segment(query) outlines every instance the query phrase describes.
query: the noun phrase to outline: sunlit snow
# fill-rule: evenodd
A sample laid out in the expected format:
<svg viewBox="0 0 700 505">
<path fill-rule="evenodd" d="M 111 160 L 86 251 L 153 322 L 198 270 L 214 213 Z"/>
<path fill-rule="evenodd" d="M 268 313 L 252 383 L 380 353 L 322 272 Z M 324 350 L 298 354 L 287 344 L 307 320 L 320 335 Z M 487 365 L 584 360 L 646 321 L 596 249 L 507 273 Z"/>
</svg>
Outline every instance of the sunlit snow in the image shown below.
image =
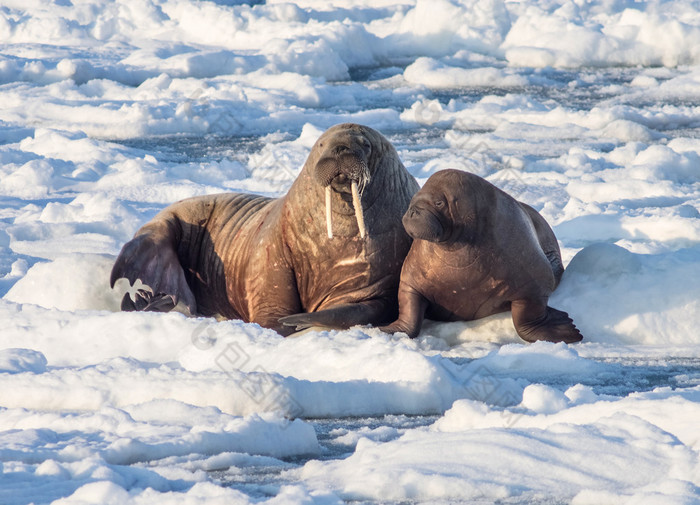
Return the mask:
<svg viewBox="0 0 700 505">
<path fill-rule="evenodd" d="M 455 0 L 307 0 L 293 3 L 214 0 L 3 0 L 0 4 L 0 504 L 277 504 L 358 502 L 644 504 L 700 504 L 700 38 L 700 2 L 688 0 L 615 1 Z M 310 332 L 288 339 L 253 324 L 163 314 L 118 312 L 124 281 L 111 291 L 108 273 L 121 246 L 161 208 L 183 197 L 238 190 L 279 197 L 290 187 L 317 137 L 329 126 L 349 121 L 370 125 L 392 140 L 408 170 L 422 183 L 439 169 L 454 168 L 475 172 L 535 208 L 548 220 L 560 241 L 567 271 L 550 304 L 570 313 L 585 337 L 581 344 L 523 343 L 506 314 L 468 323 L 428 323 L 416 341 L 372 328 Z"/>
</svg>

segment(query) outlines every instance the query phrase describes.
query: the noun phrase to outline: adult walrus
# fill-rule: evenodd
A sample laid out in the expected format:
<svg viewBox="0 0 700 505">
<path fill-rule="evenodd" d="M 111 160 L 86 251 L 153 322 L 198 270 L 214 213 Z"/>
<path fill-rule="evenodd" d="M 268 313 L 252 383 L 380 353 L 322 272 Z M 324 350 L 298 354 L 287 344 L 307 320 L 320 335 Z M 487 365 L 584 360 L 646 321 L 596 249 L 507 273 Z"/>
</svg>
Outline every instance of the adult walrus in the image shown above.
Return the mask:
<svg viewBox="0 0 700 505">
<path fill-rule="evenodd" d="M 520 337 L 529 342 L 540 340 L 570 343 L 580 341 L 582 336 L 567 313 L 547 306 L 548 297 L 558 284 L 564 271 L 558 244 L 553 232 L 542 216 L 531 207 L 518 201 L 477 175 L 452 169 L 434 173 L 415 196 L 403 218 L 404 228 L 414 240 L 402 269 L 399 290 L 400 315 L 396 321 L 382 330 L 389 332 L 404 332 L 413 338 L 418 335 L 424 317 L 441 321 L 472 320 L 510 310 L 516 330 Z"/>
<path fill-rule="evenodd" d="M 139 290 L 134 301 L 126 294 L 122 303 L 123 310 L 170 310 L 181 300 L 193 314 L 254 322 L 287 335 L 296 327 L 319 326 L 343 328 L 358 324 L 387 324 L 398 314 L 396 296 L 401 266 L 411 241 L 401 225 L 401 218 L 418 186 L 401 162 L 395 149 L 380 133 L 368 127 L 355 124 L 341 124 L 328 129 L 315 143 L 301 172 L 285 196 L 275 199 L 249 194 L 231 193 L 189 198 L 167 207 L 140 229 L 132 240 L 124 245 L 111 272 L 111 285 L 124 276 L 132 283 L 139 279 L 152 290 Z"/>
</svg>

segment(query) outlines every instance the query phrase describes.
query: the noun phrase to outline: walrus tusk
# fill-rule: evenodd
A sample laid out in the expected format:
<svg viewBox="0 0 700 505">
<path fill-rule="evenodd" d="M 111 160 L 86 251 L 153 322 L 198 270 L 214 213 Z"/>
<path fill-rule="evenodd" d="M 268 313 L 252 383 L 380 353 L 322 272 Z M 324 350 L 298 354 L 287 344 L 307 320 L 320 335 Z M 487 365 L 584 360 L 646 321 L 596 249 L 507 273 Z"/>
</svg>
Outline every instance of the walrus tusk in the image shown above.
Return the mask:
<svg viewBox="0 0 700 505">
<path fill-rule="evenodd" d="M 364 220 L 363 211 L 360 199 L 357 182 L 353 180 L 351 186 L 352 191 L 353 203 L 356 218 L 361 238 L 365 237 L 366 230 Z"/>
<path fill-rule="evenodd" d="M 330 185 L 327 185 L 325 192 L 325 201 L 327 232 L 329 240 L 333 238 L 332 224 L 331 201 L 331 192 L 332 190 Z"/>
</svg>

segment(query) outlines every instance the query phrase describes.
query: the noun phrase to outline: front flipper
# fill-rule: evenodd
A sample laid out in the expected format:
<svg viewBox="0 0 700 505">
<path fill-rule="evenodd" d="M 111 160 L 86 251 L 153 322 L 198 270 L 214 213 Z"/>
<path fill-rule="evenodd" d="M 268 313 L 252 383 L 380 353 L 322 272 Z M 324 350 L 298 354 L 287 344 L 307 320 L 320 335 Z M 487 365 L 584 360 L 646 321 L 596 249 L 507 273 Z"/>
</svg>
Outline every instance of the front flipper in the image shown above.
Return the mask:
<svg viewBox="0 0 700 505">
<path fill-rule="evenodd" d="M 196 310 L 195 298 L 186 281 L 185 276 L 171 241 L 160 238 L 153 233 L 146 231 L 125 244 L 120 253 L 111 272 L 110 284 L 113 288 L 118 278 L 126 278 L 132 285 L 138 278 L 144 284 L 150 287 L 151 292 L 140 290 L 133 301 L 126 295 L 122 302 L 122 310 L 139 310 L 166 311 L 170 310 L 181 300 L 187 307 L 191 314 L 195 314 Z"/>
<path fill-rule="evenodd" d="M 519 336 L 528 342 L 534 342 L 540 340 L 552 342 L 558 342 L 573 343 L 581 341 L 583 337 L 567 313 L 553 308 L 546 305 L 546 300 L 518 300 L 512 302 L 511 308 L 514 325 Z"/>
<path fill-rule="evenodd" d="M 393 316 L 388 303 L 382 300 L 369 300 L 361 302 L 345 304 L 311 313 L 300 313 L 282 317 L 278 320 L 284 327 L 293 327 L 297 331 L 315 326 L 338 329 L 346 329 L 352 326 L 370 324 L 376 325 L 390 320 Z"/>
<path fill-rule="evenodd" d="M 398 297 L 399 305 L 399 318 L 391 324 L 379 328 L 386 333 L 394 333 L 401 332 L 405 333 L 411 338 L 416 338 L 420 331 L 425 314 L 429 304 L 427 299 L 419 292 L 403 283 L 401 283 L 399 289 Z"/>
</svg>

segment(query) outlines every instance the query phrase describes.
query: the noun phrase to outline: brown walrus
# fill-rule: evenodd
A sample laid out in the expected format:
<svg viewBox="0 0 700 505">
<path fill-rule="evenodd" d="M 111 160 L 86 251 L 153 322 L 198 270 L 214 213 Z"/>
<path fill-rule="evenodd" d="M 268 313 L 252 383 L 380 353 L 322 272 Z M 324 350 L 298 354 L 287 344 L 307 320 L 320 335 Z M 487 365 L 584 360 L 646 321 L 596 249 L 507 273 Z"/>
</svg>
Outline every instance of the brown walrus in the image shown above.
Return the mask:
<svg viewBox="0 0 700 505">
<path fill-rule="evenodd" d="M 315 143 L 300 174 L 284 197 L 275 199 L 249 194 L 220 194 L 186 199 L 167 207 L 139 230 L 133 239 L 124 246 L 111 272 L 111 285 L 124 276 L 132 283 L 139 279 L 152 290 L 139 290 L 134 301 L 126 294 L 122 304 L 124 310 L 171 310 L 180 299 L 193 314 L 254 322 L 287 335 L 297 327 L 319 326 L 345 328 L 358 324 L 387 324 L 399 313 L 396 296 L 401 266 L 412 242 L 401 225 L 401 218 L 419 185 L 402 164 L 394 147 L 377 131 L 358 124 L 341 124 L 328 129 Z"/>
<path fill-rule="evenodd" d="M 518 201 L 477 175 L 451 169 L 434 173 L 415 196 L 403 218 L 404 228 L 414 240 L 403 266 L 399 290 L 400 315 L 396 321 L 382 330 L 389 332 L 405 332 L 412 338 L 418 335 L 424 317 L 439 321 L 472 320 L 510 310 L 518 336 L 529 342 L 543 340 L 570 343 L 580 341 L 582 336 L 567 313 L 547 306 L 548 297 L 558 284 L 564 271 L 558 244 L 553 232 L 542 216 L 531 207 Z"/>
</svg>

